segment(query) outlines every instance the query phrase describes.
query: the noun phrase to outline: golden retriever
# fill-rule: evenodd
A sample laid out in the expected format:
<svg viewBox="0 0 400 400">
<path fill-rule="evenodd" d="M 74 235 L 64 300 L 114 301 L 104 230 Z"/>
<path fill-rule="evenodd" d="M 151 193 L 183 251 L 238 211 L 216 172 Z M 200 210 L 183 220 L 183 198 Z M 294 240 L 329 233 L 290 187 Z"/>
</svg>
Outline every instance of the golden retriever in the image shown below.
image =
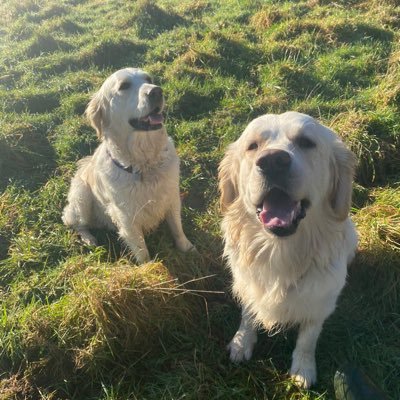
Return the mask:
<svg viewBox="0 0 400 400">
<path fill-rule="evenodd" d="M 287 112 L 279 115 L 267 114 L 252 121 L 238 140 L 229 146 L 219 169 L 219 184 L 223 214 L 222 228 L 225 244 L 224 253 L 233 276 L 233 292 L 242 305 L 242 320 L 239 328 L 228 346 L 231 361 L 237 362 L 250 359 L 257 337 L 257 326 L 261 324 L 267 331 L 274 332 L 297 324 L 299 331 L 296 346 L 292 356 L 290 374 L 297 385 L 307 388 L 316 382 L 315 347 L 325 319 L 333 312 L 339 294 L 345 283 L 348 263 L 353 259 L 357 244 L 357 234 L 349 216 L 355 160 L 354 156 L 332 131 L 309 116 L 295 112 Z"/>
<path fill-rule="evenodd" d="M 116 72 L 109 76 L 87 106 L 86 114 L 102 142 L 92 156 L 80 160 L 78 170 L 72 181 L 68 197 L 68 203 L 63 212 L 63 220 L 66 225 L 75 229 L 86 243 L 96 246 L 96 241 L 88 228 L 101 227 L 117 230 L 120 236 L 126 242 L 139 264 L 148 261 L 150 257 L 143 235 L 158 226 L 163 219 L 167 221 L 178 248 L 182 251 L 195 249 L 182 230 L 181 217 L 181 204 L 179 192 L 179 160 L 172 140 L 168 137 L 164 124 L 163 116 L 164 100 L 162 89 L 152 83 L 151 77 L 144 71 L 134 68 L 126 68 Z"/>
</svg>

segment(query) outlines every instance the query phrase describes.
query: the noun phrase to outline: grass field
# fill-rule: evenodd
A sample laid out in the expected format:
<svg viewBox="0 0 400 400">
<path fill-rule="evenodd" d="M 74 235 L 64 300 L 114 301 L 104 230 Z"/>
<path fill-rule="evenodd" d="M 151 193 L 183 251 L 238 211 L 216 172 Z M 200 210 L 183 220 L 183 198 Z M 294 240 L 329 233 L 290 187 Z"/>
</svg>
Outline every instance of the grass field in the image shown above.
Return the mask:
<svg viewBox="0 0 400 400">
<path fill-rule="evenodd" d="M 359 366 L 394 400 L 400 398 L 400 5 L 399 0 L 301 0 L 297 1 L 265 0 L 169 0 L 128 2 L 121 0 L 1 0 L 0 7 L 0 399 L 22 399 L 334 399 L 333 376 L 338 367 L 349 360 Z M 231 365 L 224 348 L 239 324 L 239 309 L 230 296 L 230 276 L 223 263 L 216 171 L 227 144 L 237 138 L 251 119 L 262 114 L 289 110 L 308 113 L 334 129 L 359 157 L 352 213 L 360 235 L 359 254 L 349 270 L 348 284 L 339 300 L 338 309 L 326 323 L 317 348 L 318 385 L 308 392 L 295 388 L 287 377 L 296 331 L 269 337 L 262 332 L 252 361 L 240 366 Z M 164 89 L 167 100 L 167 127 L 181 157 L 181 188 L 183 195 L 183 223 L 188 237 L 198 248 L 200 256 L 177 253 L 167 228 L 163 225 L 147 239 L 151 255 L 157 255 L 155 263 L 134 267 L 116 235 L 102 231 L 94 232 L 102 246 L 88 249 L 61 223 L 61 213 L 77 160 L 93 151 L 97 144 L 96 134 L 82 115 L 89 99 L 109 74 L 125 66 L 139 66 L 150 72 Z"/>
</svg>

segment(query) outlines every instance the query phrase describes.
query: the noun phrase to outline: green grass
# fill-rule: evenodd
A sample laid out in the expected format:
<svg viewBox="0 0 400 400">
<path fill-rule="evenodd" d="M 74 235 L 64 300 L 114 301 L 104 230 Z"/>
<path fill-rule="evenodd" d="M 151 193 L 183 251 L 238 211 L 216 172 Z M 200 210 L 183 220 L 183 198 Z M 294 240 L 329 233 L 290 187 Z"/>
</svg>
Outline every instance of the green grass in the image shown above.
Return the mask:
<svg viewBox="0 0 400 400">
<path fill-rule="evenodd" d="M 359 0 L 330 2 L 323 0 L 241 1 L 171 0 L 126 2 L 121 0 L 3 0 L 0 6 L 0 399 L 12 399 L 312 399 L 333 400 L 333 378 L 336 368 L 348 361 L 358 364 L 392 399 L 400 399 L 400 215 L 400 6 L 398 1 Z M 239 324 L 239 309 L 230 296 L 230 275 L 223 265 L 216 171 L 227 144 L 236 139 L 251 119 L 267 112 L 283 112 L 289 110 L 305 111 L 337 131 L 359 157 L 352 214 L 360 235 L 359 254 L 350 268 L 348 282 L 334 314 L 327 321 L 317 348 L 319 383 L 312 391 L 298 390 L 287 377 L 296 331 L 270 337 L 262 333 L 252 361 L 240 366 L 231 365 L 224 348 Z M 158 256 L 156 262 L 141 266 L 132 266 L 115 234 L 96 230 L 99 248 L 87 248 L 61 224 L 61 213 L 77 159 L 93 152 L 97 145 L 96 134 L 82 115 L 89 98 L 113 70 L 130 66 L 142 67 L 154 75 L 156 82 L 163 86 L 167 99 L 167 126 L 181 157 L 181 188 L 183 195 L 183 221 L 186 233 L 199 249 L 200 256 L 178 254 L 165 224 L 147 238 L 151 254 Z"/>
</svg>

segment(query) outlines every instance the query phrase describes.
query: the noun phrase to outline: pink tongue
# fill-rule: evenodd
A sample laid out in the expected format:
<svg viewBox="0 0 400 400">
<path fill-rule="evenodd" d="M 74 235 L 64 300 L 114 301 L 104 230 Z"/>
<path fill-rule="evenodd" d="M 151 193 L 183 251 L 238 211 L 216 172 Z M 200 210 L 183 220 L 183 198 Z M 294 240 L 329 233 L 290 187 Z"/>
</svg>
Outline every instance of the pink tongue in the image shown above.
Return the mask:
<svg viewBox="0 0 400 400">
<path fill-rule="evenodd" d="M 148 117 L 150 125 L 154 125 L 161 124 L 163 123 L 164 119 L 162 114 L 150 114 Z"/>
<path fill-rule="evenodd" d="M 287 227 L 291 225 L 298 214 L 300 209 L 300 202 L 296 202 L 290 199 L 290 197 L 279 189 L 272 189 L 271 191 L 264 200 L 263 205 L 263 209 L 259 215 L 261 221 L 267 228 L 282 227 Z"/>
</svg>

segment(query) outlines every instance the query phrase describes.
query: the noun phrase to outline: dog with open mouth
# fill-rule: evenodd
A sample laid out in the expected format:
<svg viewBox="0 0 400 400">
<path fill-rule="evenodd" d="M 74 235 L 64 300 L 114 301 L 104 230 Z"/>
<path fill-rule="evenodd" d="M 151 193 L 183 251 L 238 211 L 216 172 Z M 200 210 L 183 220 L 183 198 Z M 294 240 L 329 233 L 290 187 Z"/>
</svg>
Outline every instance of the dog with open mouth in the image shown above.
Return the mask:
<svg viewBox="0 0 400 400">
<path fill-rule="evenodd" d="M 290 374 L 297 385 L 307 388 L 316 382 L 315 347 L 325 319 L 334 311 L 337 299 L 346 281 L 347 265 L 354 257 L 357 245 L 357 235 L 353 224 L 349 217 L 355 161 L 354 155 L 332 131 L 309 116 L 295 112 L 287 112 L 279 115 L 267 114 L 252 121 L 238 140 L 229 146 L 219 168 L 219 186 L 221 194 L 221 206 L 224 214 L 222 228 L 225 242 L 224 255 L 232 273 L 234 294 L 242 305 L 242 320 L 239 328 L 228 346 L 231 360 L 237 362 L 250 359 L 257 339 L 257 327 L 260 326 L 272 333 L 291 326 L 298 326 L 299 330 L 296 346 L 292 356 Z"/>
<path fill-rule="evenodd" d="M 72 181 L 68 196 L 68 203 L 63 212 L 63 222 L 77 231 L 83 241 L 90 245 L 96 245 L 96 240 L 90 232 L 89 228 L 107 228 L 116 230 L 128 246 L 139 263 L 149 261 L 150 257 L 144 238 L 145 233 L 157 227 L 162 220 L 166 219 L 178 248 L 182 251 L 194 250 L 194 247 L 184 234 L 181 221 L 181 202 L 179 190 L 179 160 L 173 142 L 167 134 L 163 119 L 164 99 L 162 88 L 152 83 L 151 77 L 145 71 L 135 68 L 125 68 L 114 73 L 106 79 L 98 92 L 94 94 L 86 110 L 86 114 L 101 141 L 94 154 L 79 161 L 79 167 Z"/>
</svg>

